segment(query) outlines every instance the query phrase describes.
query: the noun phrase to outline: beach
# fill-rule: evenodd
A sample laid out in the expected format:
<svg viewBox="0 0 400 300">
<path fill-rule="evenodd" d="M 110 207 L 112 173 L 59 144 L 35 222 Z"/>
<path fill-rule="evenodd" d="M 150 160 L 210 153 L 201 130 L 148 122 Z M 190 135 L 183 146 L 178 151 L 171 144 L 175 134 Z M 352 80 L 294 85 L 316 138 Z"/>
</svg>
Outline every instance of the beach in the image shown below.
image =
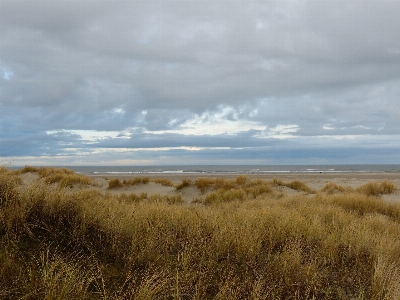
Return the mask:
<svg viewBox="0 0 400 300">
<path fill-rule="evenodd" d="M 85 174 L 92 180 L 92 184 L 84 188 L 92 189 L 113 194 L 135 194 L 139 195 L 145 193 L 149 196 L 153 195 L 172 196 L 176 196 L 180 195 L 184 201 L 188 203 L 206 196 L 213 189 L 209 189 L 205 192 L 201 192 L 195 183 L 199 180 L 222 180 L 231 181 L 235 180 L 239 177 L 244 177 L 248 182 L 256 180 L 261 180 L 267 182 L 271 182 L 274 178 L 286 183 L 296 181 L 300 181 L 309 187 L 313 191 L 312 195 L 319 192 L 330 182 L 342 187 L 356 189 L 361 186 L 371 182 L 377 182 L 388 181 L 394 184 L 398 188 L 389 194 L 384 194 L 379 197 L 385 200 L 400 203 L 400 173 L 396 172 L 320 172 L 295 172 L 291 173 L 287 172 L 283 173 L 278 172 L 249 174 L 237 172 L 233 173 L 228 172 L 210 173 L 188 172 L 159 172 L 137 173 L 116 173 L 106 174 Z M 146 177 L 149 181 L 145 183 L 129 184 L 123 184 L 117 188 L 109 188 L 109 182 L 114 179 L 118 179 L 121 183 L 125 182 L 129 182 Z M 285 186 L 274 187 L 275 191 L 287 195 L 306 194 L 306 192 Z M 21 175 L 22 181 L 27 185 L 31 184 L 39 179 L 39 174 L 28 172 Z M 188 185 L 179 189 L 175 188 L 184 181 L 188 181 Z M 162 181 L 170 182 L 170 185 L 162 185 Z"/>
<path fill-rule="evenodd" d="M 0 288 L 0 294 L 15 299 L 34 294 L 36 298 L 43 298 L 44 294 L 58 295 L 59 290 L 71 299 L 100 299 L 102 294 L 113 295 L 108 299 L 171 299 L 178 295 L 187 295 L 186 299 L 310 299 L 355 299 L 361 294 L 366 299 L 400 299 L 400 243 L 398 237 L 400 233 L 400 175 L 396 172 L 306 172 L 255 174 L 235 172 L 217 173 L 185 172 L 121 173 L 84 175 L 65 168 L 44 168 L 26 167 L 20 170 L 0 169 L 0 238 L 3 246 L 0 250 Z"/>
<path fill-rule="evenodd" d="M 380 182 L 386 180 L 392 182 L 396 187 L 400 188 L 400 173 L 379 173 L 381 172 L 349 173 L 345 172 L 341 173 L 306 173 L 282 174 L 278 173 L 258 174 L 223 173 L 215 174 L 207 174 L 191 173 L 170 173 L 156 174 L 152 173 L 136 174 L 94 175 L 89 175 L 98 186 L 97 189 L 116 194 L 126 193 L 125 194 L 133 193 L 137 194 L 146 193 L 150 195 L 158 194 L 163 195 L 181 195 L 184 200 L 189 203 L 196 199 L 204 196 L 194 184 L 197 180 L 202 179 L 207 179 L 216 180 L 217 178 L 227 180 L 234 180 L 240 176 L 246 177 L 248 181 L 260 179 L 264 181 L 270 181 L 275 178 L 284 181 L 282 182 L 300 181 L 304 183 L 317 193 L 327 184 L 331 182 L 344 187 L 349 187 L 355 189 L 370 182 Z M 149 182 L 145 184 L 125 185 L 116 189 L 108 189 L 109 180 L 118 178 L 122 182 L 132 180 L 136 178 L 149 178 Z M 193 183 L 193 184 L 179 190 L 171 186 L 164 186 L 153 181 L 167 179 L 175 185 L 179 185 L 184 180 Z M 385 194 L 381 196 L 384 200 L 400 203 L 400 190 L 396 190 L 390 194 Z M 304 192 L 289 188 L 284 186 L 275 189 L 285 194 L 304 194 Z"/>
</svg>

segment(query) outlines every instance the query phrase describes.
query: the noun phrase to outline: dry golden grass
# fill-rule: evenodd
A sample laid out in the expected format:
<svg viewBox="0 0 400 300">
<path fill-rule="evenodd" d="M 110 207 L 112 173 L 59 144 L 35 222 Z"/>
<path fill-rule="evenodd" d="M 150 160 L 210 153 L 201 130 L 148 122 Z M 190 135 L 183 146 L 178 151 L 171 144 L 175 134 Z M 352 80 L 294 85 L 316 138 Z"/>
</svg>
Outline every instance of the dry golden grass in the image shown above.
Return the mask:
<svg viewBox="0 0 400 300">
<path fill-rule="evenodd" d="M 146 184 L 148 183 L 150 179 L 147 177 L 135 177 L 135 178 L 130 180 L 128 179 L 124 179 L 123 182 L 124 185 L 133 185 L 142 184 Z"/>
<path fill-rule="evenodd" d="M 285 186 L 298 191 L 302 191 L 306 193 L 312 194 L 316 192 L 304 183 L 300 181 L 296 180 L 286 183 L 281 180 L 282 179 L 275 178 L 270 182 L 274 187 L 281 186 Z"/>
<path fill-rule="evenodd" d="M 157 179 L 153 179 L 152 181 L 158 184 L 160 184 L 164 186 L 168 186 L 173 187 L 174 185 L 174 183 L 167 179 L 161 178 Z"/>
<path fill-rule="evenodd" d="M 182 179 L 182 182 L 176 186 L 176 190 L 178 190 L 183 189 L 183 188 L 188 186 L 191 185 L 191 181 L 187 179 Z"/>
<path fill-rule="evenodd" d="M 325 192 L 328 194 L 345 193 L 345 192 L 350 193 L 358 193 L 363 194 L 369 196 L 379 196 L 385 194 L 390 194 L 394 192 L 396 188 L 392 182 L 385 180 L 381 182 L 369 182 L 355 189 L 348 187 L 343 187 L 331 182 L 326 184 L 320 191 Z"/>
<path fill-rule="evenodd" d="M 271 186 L 268 182 L 256 181 L 255 182 L 251 182 L 245 186 L 244 191 L 245 189 L 246 194 L 250 199 L 252 198 L 256 198 L 261 196 L 265 196 L 266 194 L 270 194 L 270 195 L 274 194 L 274 192 Z"/>
<path fill-rule="evenodd" d="M 49 184 L 56 183 L 60 183 L 58 184 L 62 187 L 73 187 L 77 185 L 84 186 L 88 185 L 93 181 L 89 178 L 85 176 L 77 174 L 66 174 L 52 173 L 45 178 L 45 182 Z"/>
<path fill-rule="evenodd" d="M 148 202 L 153 203 L 158 203 L 177 204 L 183 204 L 184 202 L 184 201 L 181 195 L 166 195 L 154 194 L 147 198 Z"/>
<path fill-rule="evenodd" d="M 285 184 L 285 185 L 290 188 L 295 190 L 302 191 L 308 193 L 315 193 L 315 191 L 314 191 L 304 183 L 300 181 L 296 180 L 295 180 Z"/>
<path fill-rule="evenodd" d="M 379 183 L 377 182 L 370 182 L 357 188 L 356 191 L 364 194 L 368 196 L 376 196 L 384 194 L 391 194 L 395 189 L 394 184 L 388 181 L 385 180 Z"/>
<path fill-rule="evenodd" d="M 39 171 L 39 169 L 35 167 L 29 166 L 25 166 L 25 167 L 17 171 L 17 173 L 21 174 L 30 173 L 30 172 L 33 173 L 38 173 Z"/>
<path fill-rule="evenodd" d="M 48 184 L 52 184 L 57 183 L 61 187 L 87 186 L 87 185 L 91 184 L 92 180 L 84 175 L 78 174 L 71 170 L 66 168 L 60 168 L 46 167 L 38 168 L 29 166 L 25 166 L 23 169 L 17 170 L 11 173 L 18 175 L 20 174 L 31 173 L 36 173 Z"/>
<path fill-rule="evenodd" d="M 0 169 L 0 299 L 271 299 L 400 299 L 400 206 L 356 191 L 330 195 L 321 194 L 276 197 L 270 182 L 242 179 L 218 183 L 220 188 L 211 192 L 208 205 L 186 205 L 180 197 L 153 196 L 115 195 L 88 189 L 76 190 L 57 188 L 40 181 L 30 186 L 21 187 L 16 174 Z"/>
<path fill-rule="evenodd" d="M 215 179 L 207 178 L 200 178 L 196 180 L 195 184 L 197 187 L 201 192 L 203 194 L 213 185 L 216 183 Z"/>
<path fill-rule="evenodd" d="M 204 204 L 208 205 L 218 203 L 228 202 L 235 201 L 242 201 L 246 199 L 246 194 L 244 190 L 242 189 L 233 189 L 229 190 L 219 189 L 219 190 L 212 192 L 205 197 Z"/>
<path fill-rule="evenodd" d="M 237 177 L 236 180 L 236 184 L 239 186 L 243 186 L 247 181 L 247 177 L 243 175 L 241 175 Z"/>
<path fill-rule="evenodd" d="M 234 189 L 238 187 L 236 180 L 230 179 L 218 178 L 215 180 L 214 189 L 215 190 L 229 190 Z"/>
<path fill-rule="evenodd" d="M 123 185 L 119 179 L 118 178 L 114 178 L 109 181 L 109 184 L 108 189 L 114 189 L 122 187 Z"/>
<path fill-rule="evenodd" d="M 38 173 L 40 177 L 44 178 L 54 174 L 71 175 L 75 174 L 74 171 L 71 170 L 66 168 L 61 168 L 47 167 L 43 167 L 39 169 L 38 169 L 37 173 Z"/>
<path fill-rule="evenodd" d="M 273 178 L 273 180 L 271 182 L 273 186 L 285 186 L 284 182 L 280 179 L 276 178 Z"/>
<path fill-rule="evenodd" d="M 9 173 L 10 172 L 7 168 L 0 166 L 0 174 Z"/>
<path fill-rule="evenodd" d="M 127 203 L 138 203 L 138 202 L 146 200 L 148 196 L 147 193 L 142 193 L 139 195 L 137 195 L 133 193 L 127 194 L 123 193 L 118 196 L 114 196 L 114 198 L 115 198 L 122 203 L 126 204 Z"/>
<path fill-rule="evenodd" d="M 327 193 L 327 194 L 331 194 L 342 193 L 348 191 L 350 192 L 354 190 L 353 189 L 349 187 L 346 188 L 342 186 L 336 184 L 332 182 L 328 182 L 321 190 L 321 191 Z"/>
</svg>

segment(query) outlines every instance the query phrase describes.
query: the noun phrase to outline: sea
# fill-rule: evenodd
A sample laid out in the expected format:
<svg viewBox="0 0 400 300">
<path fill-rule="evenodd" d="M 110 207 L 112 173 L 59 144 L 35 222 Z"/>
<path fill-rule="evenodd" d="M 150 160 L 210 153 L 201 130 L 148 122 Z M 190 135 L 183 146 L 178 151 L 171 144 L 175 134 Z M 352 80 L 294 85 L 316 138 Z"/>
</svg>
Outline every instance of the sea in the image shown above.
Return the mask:
<svg viewBox="0 0 400 300">
<path fill-rule="evenodd" d="M 400 173 L 400 164 L 393 165 L 196 165 L 174 166 L 66 166 L 76 172 L 86 175 L 124 175 L 147 174 L 206 174 L 213 174 L 217 175 L 230 174 L 285 174 L 308 173 Z"/>
</svg>

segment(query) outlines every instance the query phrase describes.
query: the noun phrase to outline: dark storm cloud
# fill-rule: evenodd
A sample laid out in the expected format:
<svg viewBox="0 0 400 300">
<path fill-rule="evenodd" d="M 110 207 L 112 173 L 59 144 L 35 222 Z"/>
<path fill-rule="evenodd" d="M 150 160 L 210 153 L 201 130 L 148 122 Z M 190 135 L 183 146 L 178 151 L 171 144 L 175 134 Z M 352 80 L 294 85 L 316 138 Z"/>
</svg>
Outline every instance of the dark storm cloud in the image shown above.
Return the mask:
<svg viewBox="0 0 400 300">
<path fill-rule="evenodd" d="M 18 134 L 20 135 L 11 134 L 4 136 L 0 136 L 0 156 L 29 156 L 52 155 L 57 155 L 62 153 L 69 148 L 82 147 L 81 143 L 78 135 L 69 133 L 59 133 L 52 135 L 26 131 Z"/>
<path fill-rule="evenodd" d="M 165 147 L 169 148 L 176 147 L 205 147 L 214 148 L 223 147 L 236 148 L 249 147 L 272 146 L 282 146 L 288 143 L 287 141 L 281 141 L 272 138 L 266 139 L 261 139 L 254 136 L 256 132 L 251 131 L 249 132 L 245 132 L 235 135 L 229 135 L 223 134 L 212 136 L 207 135 L 195 136 L 187 136 L 180 134 L 172 134 L 168 133 L 160 135 L 156 134 L 148 134 L 144 133 L 138 134 L 133 134 L 130 139 L 119 139 L 111 138 L 101 141 L 95 143 L 95 146 L 101 148 L 150 148 Z"/>
<path fill-rule="evenodd" d="M 95 148 L 220 147 L 275 147 L 279 153 L 302 147 L 301 140 L 292 137 L 344 136 L 349 135 L 369 137 L 372 144 L 383 144 L 382 139 L 396 140 L 399 133 L 400 101 L 400 41 L 398 34 L 400 27 L 400 3 L 395 1 L 141 1 L 15 1 L 0 0 L 0 156 L 72 154 L 72 150 L 91 152 Z M 128 139 L 112 137 L 91 143 L 77 132 L 82 130 L 119 132 Z M 289 139 L 278 139 L 277 128 L 296 126 Z M 230 132 L 218 131 L 218 124 L 241 124 Z M 322 148 L 333 146 L 324 139 L 316 139 Z M 180 132 L 191 128 L 196 131 L 196 135 Z M 202 125 L 210 131 L 197 134 Z M 323 157 L 334 154 L 317 152 Z M 211 135 L 213 127 L 219 132 Z"/>
</svg>

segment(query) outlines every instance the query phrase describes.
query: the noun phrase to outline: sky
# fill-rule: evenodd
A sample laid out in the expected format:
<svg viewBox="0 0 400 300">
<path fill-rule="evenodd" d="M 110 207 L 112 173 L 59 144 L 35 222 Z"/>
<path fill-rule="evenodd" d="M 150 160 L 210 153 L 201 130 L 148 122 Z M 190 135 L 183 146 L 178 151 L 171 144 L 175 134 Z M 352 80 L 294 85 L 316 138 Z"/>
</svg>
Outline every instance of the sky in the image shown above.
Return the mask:
<svg viewBox="0 0 400 300">
<path fill-rule="evenodd" d="M 212 1 L 187 0 L 183 1 L 55 0 L 0 0 L 0 164 L 27 165 L 211 165 L 219 164 L 256 165 L 305 164 L 400 164 L 400 1 L 337 0 L 243 1 L 234 0 Z"/>
</svg>

